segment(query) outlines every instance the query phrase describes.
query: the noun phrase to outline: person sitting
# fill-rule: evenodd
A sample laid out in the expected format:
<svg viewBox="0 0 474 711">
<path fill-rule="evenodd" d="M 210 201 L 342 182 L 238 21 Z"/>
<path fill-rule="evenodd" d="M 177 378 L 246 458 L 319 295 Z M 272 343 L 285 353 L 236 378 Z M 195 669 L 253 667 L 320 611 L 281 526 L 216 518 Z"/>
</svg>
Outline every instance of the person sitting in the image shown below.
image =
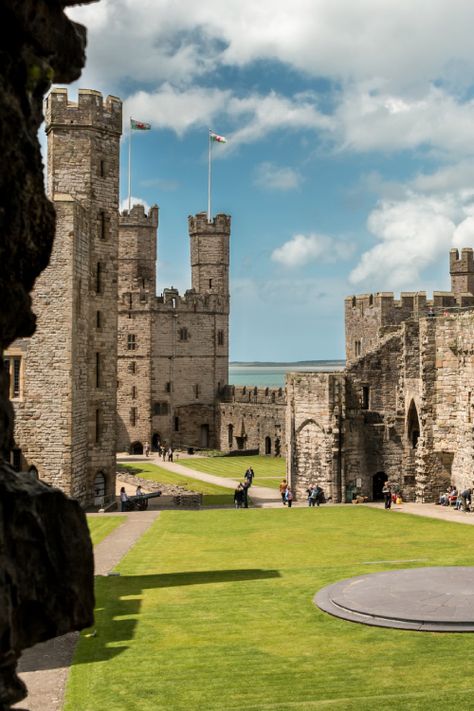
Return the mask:
<svg viewBox="0 0 474 711">
<path fill-rule="evenodd" d="M 448 501 L 447 506 L 455 505 L 456 501 L 458 497 L 458 493 L 456 487 L 452 486 L 451 492 L 448 497 Z"/>
</svg>

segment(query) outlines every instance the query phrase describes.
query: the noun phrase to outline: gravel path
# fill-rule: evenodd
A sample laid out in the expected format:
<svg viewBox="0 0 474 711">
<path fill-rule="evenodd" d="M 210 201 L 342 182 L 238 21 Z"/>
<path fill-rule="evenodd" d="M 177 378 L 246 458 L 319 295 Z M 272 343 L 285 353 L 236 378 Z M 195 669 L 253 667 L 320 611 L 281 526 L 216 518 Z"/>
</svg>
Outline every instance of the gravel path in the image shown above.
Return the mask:
<svg viewBox="0 0 474 711">
<path fill-rule="evenodd" d="M 34 646 L 24 652 L 19 662 L 19 675 L 28 687 L 28 698 L 15 707 L 32 711 L 58 711 L 62 710 L 68 675 L 79 633 L 73 632 Z M 94 548 L 95 575 L 108 575 L 133 545 L 152 524 L 160 513 L 156 511 L 118 513 L 127 520 Z M 104 516 L 104 514 L 89 514 L 93 516 Z"/>
</svg>

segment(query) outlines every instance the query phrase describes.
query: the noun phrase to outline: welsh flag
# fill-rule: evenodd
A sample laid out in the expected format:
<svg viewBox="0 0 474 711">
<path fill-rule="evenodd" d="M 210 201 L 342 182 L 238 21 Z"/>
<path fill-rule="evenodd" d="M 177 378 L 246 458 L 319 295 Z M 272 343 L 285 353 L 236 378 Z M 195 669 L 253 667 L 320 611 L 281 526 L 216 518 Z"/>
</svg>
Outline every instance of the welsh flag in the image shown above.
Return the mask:
<svg viewBox="0 0 474 711">
<path fill-rule="evenodd" d="M 211 131 L 210 132 L 210 140 L 214 142 L 225 143 L 227 142 L 226 138 L 215 133 Z"/>
<path fill-rule="evenodd" d="M 135 120 L 131 118 L 130 119 L 130 125 L 132 130 L 150 130 L 151 128 L 151 124 Z"/>
</svg>

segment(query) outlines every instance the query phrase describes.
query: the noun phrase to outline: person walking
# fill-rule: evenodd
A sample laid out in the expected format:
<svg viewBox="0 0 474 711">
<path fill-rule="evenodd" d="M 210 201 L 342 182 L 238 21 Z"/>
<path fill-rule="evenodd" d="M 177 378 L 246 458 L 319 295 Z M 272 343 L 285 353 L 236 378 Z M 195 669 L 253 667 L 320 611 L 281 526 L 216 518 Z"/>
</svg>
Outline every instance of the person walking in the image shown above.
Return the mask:
<svg viewBox="0 0 474 711">
<path fill-rule="evenodd" d="M 149 457 L 150 451 L 150 446 L 148 442 L 145 442 L 144 447 L 144 453 L 146 457 Z"/>
<path fill-rule="evenodd" d="M 243 492 L 242 485 L 240 482 L 238 486 L 235 490 L 234 493 L 234 504 L 236 509 L 240 509 L 242 508 L 243 498 Z"/>
<path fill-rule="evenodd" d="M 288 508 L 292 508 L 293 494 L 291 490 L 290 487 L 287 487 L 286 494 L 285 496 Z"/>
<path fill-rule="evenodd" d="M 286 505 L 286 492 L 288 487 L 286 479 L 283 479 L 279 485 L 279 489 L 283 505 Z"/>
<path fill-rule="evenodd" d="M 125 487 L 121 487 L 120 492 L 121 513 L 128 510 L 128 504 L 129 498 L 125 490 Z"/>
<path fill-rule="evenodd" d="M 252 486 L 253 480 L 255 475 L 253 470 L 251 466 L 249 466 L 249 467 L 245 473 L 245 480 L 249 482 L 249 487 Z"/>
<path fill-rule="evenodd" d="M 243 507 L 247 509 L 248 507 L 248 490 L 250 486 L 248 480 L 245 480 L 243 484 L 242 483 L 243 501 Z"/>
<path fill-rule="evenodd" d="M 312 505 L 314 508 L 315 504 L 318 508 L 320 506 L 323 490 L 318 486 L 320 485 L 314 485 L 311 493 Z"/>
<path fill-rule="evenodd" d="M 385 507 L 385 509 L 389 509 L 391 508 L 392 498 L 392 493 L 391 488 L 388 482 L 385 482 L 384 486 L 382 490 L 382 493 L 384 497 Z"/>
</svg>

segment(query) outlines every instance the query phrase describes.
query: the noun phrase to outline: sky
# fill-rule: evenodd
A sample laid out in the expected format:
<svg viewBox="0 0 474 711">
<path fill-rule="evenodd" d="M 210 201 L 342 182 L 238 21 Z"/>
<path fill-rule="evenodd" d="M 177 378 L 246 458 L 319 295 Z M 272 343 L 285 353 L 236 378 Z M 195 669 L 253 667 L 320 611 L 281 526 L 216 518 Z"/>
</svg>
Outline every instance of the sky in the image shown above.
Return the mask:
<svg viewBox="0 0 474 711">
<path fill-rule="evenodd" d="M 124 133 L 121 149 L 121 201 L 127 202 L 129 117 L 152 124 L 152 130 L 132 133 L 132 200 L 160 206 L 157 293 L 172 285 L 183 291 L 190 286 L 188 215 L 207 210 L 208 128 L 227 138 L 227 144 L 213 144 L 212 212 L 232 215 L 230 286 L 231 290 L 230 357 L 240 361 L 285 361 L 344 358 L 344 296 L 381 291 L 449 290 L 449 249 L 474 246 L 474 100 L 473 3 L 468 0 L 296 0 L 290 3 L 279 0 L 140 0 L 103 0 L 96 4 L 68 9 L 70 17 L 88 27 L 87 64 L 80 80 L 69 90 L 72 99 L 77 86 L 119 96 L 124 102 Z"/>
</svg>

